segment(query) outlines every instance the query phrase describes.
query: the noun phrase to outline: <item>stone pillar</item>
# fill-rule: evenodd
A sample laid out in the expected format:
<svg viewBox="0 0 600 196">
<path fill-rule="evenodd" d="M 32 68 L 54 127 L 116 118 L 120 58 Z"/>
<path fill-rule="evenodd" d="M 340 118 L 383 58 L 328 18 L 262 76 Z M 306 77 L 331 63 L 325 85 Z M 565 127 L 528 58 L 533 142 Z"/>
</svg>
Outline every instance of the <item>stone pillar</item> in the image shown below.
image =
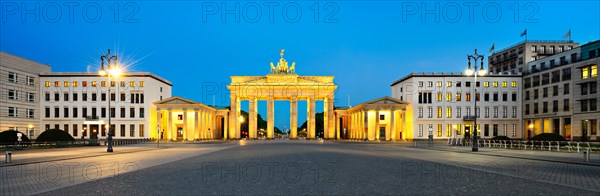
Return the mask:
<svg viewBox="0 0 600 196">
<path fill-rule="evenodd" d="M 297 116 L 297 99 L 298 98 L 294 97 L 290 100 L 290 138 L 293 139 L 297 139 Z"/>
<path fill-rule="evenodd" d="M 397 127 L 395 123 L 396 119 L 395 120 L 396 116 L 395 114 L 396 112 L 394 108 L 391 108 L 390 113 L 390 130 L 387 130 L 390 134 L 389 133 L 390 137 L 387 137 L 388 135 L 386 132 L 386 140 L 392 139 L 390 140 L 394 141 L 396 140 L 397 131 Z"/>
<path fill-rule="evenodd" d="M 190 140 L 188 139 L 192 138 L 192 134 L 188 133 L 189 130 L 192 130 L 190 129 L 188 129 L 187 118 L 187 109 L 184 108 L 183 111 L 183 127 L 182 125 L 183 131 L 182 129 L 183 136 L 183 140 Z"/>
<path fill-rule="evenodd" d="M 325 125 L 327 126 L 328 134 L 328 136 L 326 136 L 330 139 L 334 139 L 335 137 L 335 128 L 336 124 L 335 124 L 334 105 L 334 101 L 333 97 L 329 97 L 327 98 L 328 102 L 326 103 L 327 107 L 327 121 L 325 121 Z"/>
<path fill-rule="evenodd" d="M 273 139 L 274 137 L 274 98 L 271 96 L 269 96 L 267 102 L 267 138 L 269 139 Z"/>
<path fill-rule="evenodd" d="M 316 124 L 315 117 L 315 98 L 313 97 L 309 97 L 307 103 L 308 109 L 307 116 L 308 114 L 307 123 L 307 128 L 308 126 L 307 133 L 308 137 L 306 138 L 313 139 L 316 137 L 316 131 L 315 122 Z"/>
<path fill-rule="evenodd" d="M 351 121 L 348 123 L 350 123 L 350 127 L 349 134 L 350 139 L 356 139 L 355 133 L 356 131 L 355 129 L 358 127 L 356 126 L 357 118 L 356 113 L 351 113 L 349 118 L 350 118 Z"/>
<path fill-rule="evenodd" d="M 368 137 L 368 128 L 369 124 L 368 116 L 369 118 L 367 111 L 363 111 L 365 110 L 361 111 L 361 115 L 360 122 L 361 123 L 360 127 L 362 135 L 361 139 L 367 139 Z M 367 130 L 365 130 L 365 125 L 367 128 Z M 366 124 L 365 122 L 366 120 Z"/>
<path fill-rule="evenodd" d="M 330 121 L 329 115 L 330 111 L 329 110 L 329 104 L 330 100 L 326 97 L 323 101 L 324 110 L 323 115 L 323 137 L 324 139 L 328 139 L 330 138 L 329 135 L 330 130 L 329 129 L 329 119 Z"/>
<path fill-rule="evenodd" d="M 545 130 L 544 123 L 544 118 L 540 118 L 539 121 L 540 121 L 539 134 L 544 133 L 544 128 Z"/>
<path fill-rule="evenodd" d="M 198 116 L 198 109 L 194 109 L 194 139 L 197 140 L 200 138 L 200 134 L 198 119 L 199 121 Z"/>
<path fill-rule="evenodd" d="M 335 118 L 335 139 L 339 140 L 341 135 L 340 136 L 341 116 L 336 115 Z"/>
<path fill-rule="evenodd" d="M 167 139 L 170 140 L 176 140 L 176 136 L 177 135 L 173 136 L 173 130 L 172 125 L 173 127 L 172 118 L 172 110 L 170 109 L 168 109 L 168 121 L 166 127 L 167 125 Z"/>
<path fill-rule="evenodd" d="M 370 140 L 372 139 L 370 138 L 377 139 L 381 139 L 380 136 L 380 121 L 379 114 L 380 116 L 379 109 L 380 108 L 376 109 L 375 116 L 374 115 L 375 121 L 374 130 L 370 133 L 373 134 L 369 139 Z"/>
<path fill-rule="evenodd" d="M 228 133 L 229 133 L 229 122 L 230 118 L 229 117 L 231 113 L 231 111 L 229 111 L 228 116 L 223 116 L 224 120 L 223 126 L 223 130 L 224 136 L 223 134 L 223 139 L 226 140 L 230 139 L 230 137 Z"/>
<path fill-rule="evenodd" d="M 157 140 L 160 139 L 160 133 L 163 128 L 163 125 L 161 123 L 161 111 L 162 110 L 158 109 L 156 111 L 156 121 L 157 127 L 160 129 L 156 130 L 158 132 L 154 135 L 151 135 L 151 137 L 157 137 Z M 82 125 L 81 129 L 84 130 L 85 125 Z M 150 130 L 152 130 L 151 128 Z M 83 137 L 83 134 L 82 135 Z"/>
<path fill-rule="evenodd" d="M 559 119 L 559 134 L 564 137 L 566 138 L 564 127 L 564 119 L 565 118 L 561 117 Z"/>
<path fill-rule="evenodd" d="M 249 110 L 248 123 L 249 131 L 248 129 L 249 134 L 249 138 L 254 139 L 258 138 L 257 137 L 257 99 L 255 98 L 250 98 L 249 101 Z"/>
<path fill-rule="evenodd" d="M 229 125 L 229 138 L 234 139 L 239 139 L 239 130 L 240 126 L 238 121 L 239 115 L 239 99 L 238 97 L 234 95 L 230 95 L 230 106 Z"/>
</svg>

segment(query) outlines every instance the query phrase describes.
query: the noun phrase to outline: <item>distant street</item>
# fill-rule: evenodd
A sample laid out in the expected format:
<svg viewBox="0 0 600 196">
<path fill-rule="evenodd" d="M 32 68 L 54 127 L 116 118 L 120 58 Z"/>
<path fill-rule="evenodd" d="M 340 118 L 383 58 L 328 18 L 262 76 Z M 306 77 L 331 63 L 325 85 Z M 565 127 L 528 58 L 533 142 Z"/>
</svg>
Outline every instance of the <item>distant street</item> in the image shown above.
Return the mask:
<svg viewBox="0 0 600 196">
<path fill-rule="evenodd" d="M 461 148 L 444 147 L 431 149 L 415 148 L 408 144 L 374 143 L 346 143 L 307 141 L 277 141 L 222 142 L 215 144 L 165 144 L 166 148 L 150 150 L 150 144 L 137 145 L 138 151 L 111 155 L 2 167 L 2 195 L 38 194 L 47 195 L 86 195 L 109 194 L 125 195 L 224 194 L 268 195 L 307 194 L 321 195 L 338 194 L 369 194 L 374 195 L 425 194 L 481 195 L 489 194 L 518 195 L 545 194 L 554 195 L 596 195 L 600 193 L 600 166 L 597 162 L 590 165 L 567 163 L 576 159 L 568 159 L 581 154 L 550 154 L 546 152 L 498 150 L 483 151 L 479 154 L 469 152 Z M 567 162 L 542 160 L 566 160 Z"/>
</svg>

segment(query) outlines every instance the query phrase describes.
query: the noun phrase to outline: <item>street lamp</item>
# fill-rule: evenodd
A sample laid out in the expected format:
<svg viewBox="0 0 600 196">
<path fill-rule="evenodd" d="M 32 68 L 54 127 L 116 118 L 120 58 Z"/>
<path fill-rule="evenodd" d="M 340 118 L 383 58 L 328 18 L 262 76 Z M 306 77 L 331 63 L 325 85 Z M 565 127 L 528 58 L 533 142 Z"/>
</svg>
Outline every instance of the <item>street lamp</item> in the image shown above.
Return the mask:
<svg viewBox="0 0 600 196">
<path fill-rule="evenodd" d="M 159 147 L 160 135 L 160 125 L 158 124 L 156 128 L 157 134 L 157 147 Z"/>
<path fill-rule="evenodd" d="M 474 75 L 474 93 L 475 91 L 474 107 L 475 111 L 474 112 L 474 120 L 473 131 L 474 129 L 473 136 L 473 140 L 472 149 L 473 153 L 478 151 L 478 140 L 477 119 L 477 90 L 476 86 L 477 82 L 477 75 L 481 76 L 485 75 L 486 71 L 484 68 L 483 64 L 484 56 L 477 53 L 477 49 L 475 49 L 473 55 L 467 55 L 468 61 L 468 67 L 465 73 L 468 76 Z M 474 69 L 472 68 L 471 67 L 471 60 L 474 60 Z M 478 71 L 477 62 L 479 59 L 480 61 L 480 68 Z"/>
<path fill-rule="evenodd" d="M 112 138 L 113 133 L 111 123 L 111 97 L 112 99 L 111 92 L 111 76 L 118 77 L 122 74 L 122 70 L 117 65 L 117 59 L 118 59 L 117 55 L 112 55 L 109 48 L 107 54 L 101 56 L 101 68 L 98 72 L 100 76 L 107 76 L 108 84 L 107 83 L 108 93 L 108 130 L 108 135 L 107 139 L 108 145 L 107 152 L 113 152 L 112 143 L 113 143 Z M 107 63 L 106 70 L 105 68 L 105 59 Z"/>
</svg>

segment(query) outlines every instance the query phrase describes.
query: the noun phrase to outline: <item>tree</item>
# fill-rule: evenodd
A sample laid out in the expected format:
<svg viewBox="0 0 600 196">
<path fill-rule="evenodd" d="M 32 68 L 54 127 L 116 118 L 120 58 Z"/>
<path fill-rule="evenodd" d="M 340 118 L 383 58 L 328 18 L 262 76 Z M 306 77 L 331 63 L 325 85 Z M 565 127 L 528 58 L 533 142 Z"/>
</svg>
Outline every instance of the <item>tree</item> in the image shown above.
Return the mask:
<svg viewBox="0 0 600 196">
<path fill-rule="evenodd" d="M 324 132 L 324 126 L 323 128 L 324 122 L 323 117 L 324 119 L 324 113 L 322 112 L 315 114 L 315 134 L 319 136 L 323 136 Z M 306 121 L 297 129 L 300 131 L 304 130 L 307 126 L 307 121 Z M 308 133 L 308 130 L 307 131 Z"/>
<path fill-rule="evenodd" d="M 7 131 L 0 132 L 0 143 L 3 144 L 13 144 L 16 142 L 18 142 L 18 138 L 17 134 L 21 132 L 13 130 L 12 130 L 5 130 Z M 22 136 L 21 138 L 22 142 L 28 142 L 30 141 L 28 137 L 24 134 L 22 132 Z"/>
<path fill-rule="evenodd" d="M 43 132 L 37 137 L 36 141 L 41 142 L 48 142 L 67 141 L 74 141 L 74 138 L 68 133 L 62 130 L 58 129 L 51 129 Z"/>
</svg>

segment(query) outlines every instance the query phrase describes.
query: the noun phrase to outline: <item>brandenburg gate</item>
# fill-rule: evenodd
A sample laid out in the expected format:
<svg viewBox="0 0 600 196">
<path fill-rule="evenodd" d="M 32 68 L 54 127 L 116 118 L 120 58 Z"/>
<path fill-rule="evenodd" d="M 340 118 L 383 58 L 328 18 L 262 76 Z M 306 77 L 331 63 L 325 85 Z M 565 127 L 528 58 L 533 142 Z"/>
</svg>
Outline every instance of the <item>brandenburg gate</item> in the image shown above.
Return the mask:
<svg viewBox="0 0 600 196">
<path fill-rule="evenodd" d="M 231 82 L 227 87 L 230 92 L 230 109 L 228 121 L 229 125 L 229 131 L 226 139 L 236 139 L 240 138 L 240 105 L 241 101 L 246 100 L 249 102 L 249 117 L 248 121 L 249 131 L 249 138 L 253 139 L 257 137 L 257 108 L 259 100 L 267 100 L 267 138 L 270 139 L 274 138 L 274 102 L 277 100 L 286 100 L 290 102 L 290 138 L 296 139 L 298 134 L 298 101 L 305 100 L 307 103 L 307 138 L 311 139 L 316 137 L 315 122 L 315 102 L 321 99 L 324 103 L 324 138 L 335 138 L 334 95 L 337 85 L 333 82 L 334 76 L 298 76 L 295 72 L 295 61 L 288 68 L 288 62 L 283 58 L 284 54 L 284 50 L 280 50 L 280 60 L 275 67 L 271 61 L 270 65 L 271 69 L 269 74 L 265 76 L 231 76 Z"/>
</svg>

